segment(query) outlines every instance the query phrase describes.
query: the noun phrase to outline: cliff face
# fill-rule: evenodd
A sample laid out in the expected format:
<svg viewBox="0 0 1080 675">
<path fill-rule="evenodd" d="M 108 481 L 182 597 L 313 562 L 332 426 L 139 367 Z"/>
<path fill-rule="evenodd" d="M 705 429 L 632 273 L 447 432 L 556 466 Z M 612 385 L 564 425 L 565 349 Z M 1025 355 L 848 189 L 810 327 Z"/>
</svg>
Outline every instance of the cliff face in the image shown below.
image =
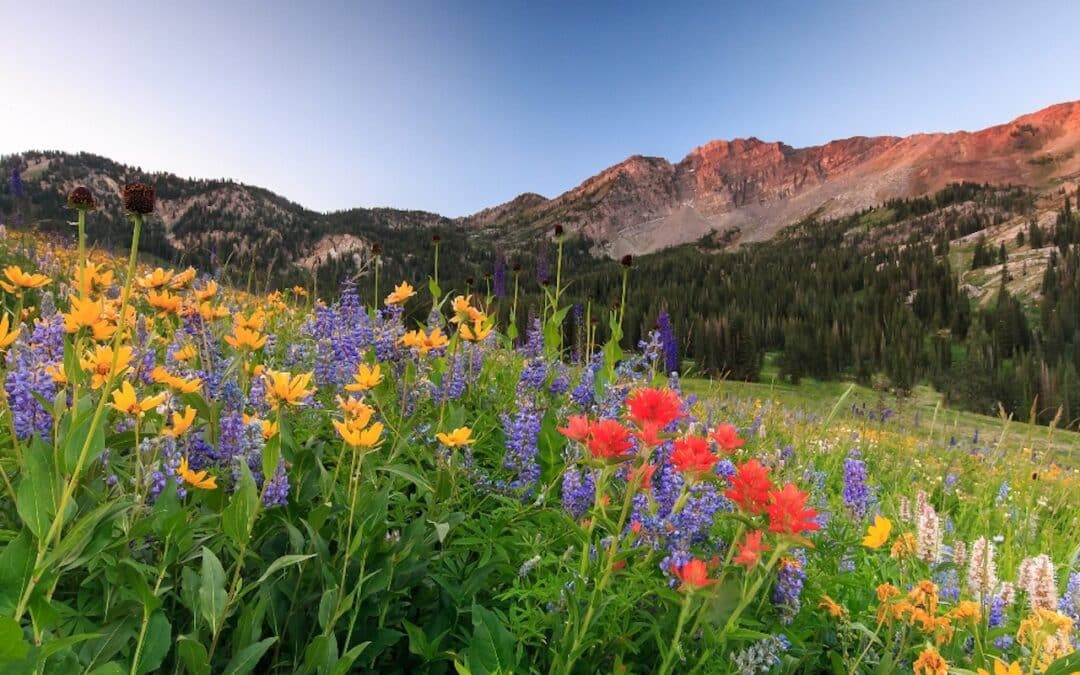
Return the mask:
<svg viewBox="0 0 1080 675">
<path fill-rule="evenodd" d="M 661 158 L 635 156 L 592 177 L 579 186 L 551 200 L 502 205 L 498 218 L 464 218 L 465 224 L 497 231 L 501 226 L 526 223 L 541 228 L 560 223 L 595 240 L 609 255 L 640 254 L 695 240 L 713 231 L 737 230 L 736 241 L 757 241 L 770 238 L 780 229 L 812 213 L 838 215 L 876 205 L 888 199 L 912 197 L 934 191 L 954 181 L 1041 186 L 1055 178 L 1080 172 L 1080 101 L 1057 105 L 981 131 L 925 134 L 903 137 L 854 137 L 804 149 L 753 138 L 710 142 L 695 149 L 675 165 Z"/>
</svg>

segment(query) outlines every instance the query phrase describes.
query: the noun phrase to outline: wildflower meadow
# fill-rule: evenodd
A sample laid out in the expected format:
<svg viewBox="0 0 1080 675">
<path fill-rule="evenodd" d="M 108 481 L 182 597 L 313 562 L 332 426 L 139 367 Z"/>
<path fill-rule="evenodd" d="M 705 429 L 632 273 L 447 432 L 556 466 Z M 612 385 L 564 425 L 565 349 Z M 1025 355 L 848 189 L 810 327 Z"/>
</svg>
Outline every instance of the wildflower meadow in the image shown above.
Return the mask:
<svg viewBox="0 0 1080 675">
<path fill-rule="evenodd" d="M 379 279 L 378 270 L 330 291 L 301 286 L 260 294 L 231 288 L 210 270 L 172 269 L 139 258 L 139 233 L 156 208 L 152 186 L 124 185 L 120 194 L 131 221 L 131 249 L 119 257 L 84 246 L 98 200 L 86 187 L 70 191 L 73 234 L 64 239 L 8 229 L 0 239 L 0 673 L 430 673 L 970 673 L 1063 675 L 1080 671 L 1080 453 L 1053 427 L 1031 427 L 1022 436 L 949 426 L 935 415 L 918 425 L 892 410 L 870 411 L 843 396 L 815 411 L 769 398 L 694 395 L 676 371 L 670 319 L 640 345 L 622 344 L 627 286 L 644 283 L 627 257 L 612 308 L 588 307 L 611 338 L 566 340 L 561 255 L 539 307 L 518 306 L 518 294 L 441 289 L 437 265 L 425 279 Z M 511 323 L 497 326 L 496 309 L 508 309 Z"/>
</svg>

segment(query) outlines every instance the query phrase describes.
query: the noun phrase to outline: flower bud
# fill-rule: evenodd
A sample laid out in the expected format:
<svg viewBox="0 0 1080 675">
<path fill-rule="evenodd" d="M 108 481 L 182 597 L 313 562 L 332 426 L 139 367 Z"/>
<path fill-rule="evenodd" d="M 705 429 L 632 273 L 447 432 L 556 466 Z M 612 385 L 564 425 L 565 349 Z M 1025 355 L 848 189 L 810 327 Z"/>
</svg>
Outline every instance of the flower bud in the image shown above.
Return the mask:
<svg viewBox="0 0 1080 675">
<path fill-rule="evenodd" d="M 136 214 L 146 215 L 153 212 L 155 204 L 155 195 L 154 188 L 143 183 L 128 183 L 122 187 L 121 192 L 122 203 L 126 211 Z"/>
<path fill-rule="evenodd" d="M 96 200 L 91 191 L 87 188 L 83 186 L 78 186 L 71 190 L 67 199 L 67 204 L 69 208 L 87 211 L 91 211 L 96 209 L 98 205 Z"/>
</svg>

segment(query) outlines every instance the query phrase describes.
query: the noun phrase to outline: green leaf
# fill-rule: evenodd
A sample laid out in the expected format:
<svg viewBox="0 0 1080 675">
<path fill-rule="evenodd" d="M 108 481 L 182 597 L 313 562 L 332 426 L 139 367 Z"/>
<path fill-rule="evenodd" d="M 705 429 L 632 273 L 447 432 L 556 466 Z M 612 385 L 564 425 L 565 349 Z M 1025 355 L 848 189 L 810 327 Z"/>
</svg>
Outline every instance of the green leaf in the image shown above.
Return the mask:
<svg viewBox="0 0 1080 675">
<path fill-rule="evenodd" d="M 401 465 L 389 465 L 387 466 L 376 467 L 376 471 L 385 472 L 403 478 L 412 483 L 419 489 L 427 493 L 432 492 L 433 488 L 424 478 L 407 466 Z"/>
<path fill-rule="evenodd" d="M 276 572 L 286 567 L 298 564 L 317 555 L 315 554 L 300 555 L 292 554 L 281 556 L 272 563 L 258 580 L 257 583 L 262 583 Z"/>
<path fill-rule="evenodd" d="M 215 635 L 220 630 L 223 624 L 227 596 L 225 586 L 226 581 L 224 569 L 215 554 L 204 546 L 202 550 L 201 583 L 199 590 L 199 608 L 202 616 Z"/>
<path fill-rule="evenodd" d="M 154 671 L 159 668 L 162 662 L 168 653 L 172 642 L 171 624 L 163 612 L 157 611 L 150 618 L 140 657 L 135 672 L 140 675 Z"/>
<path fill-rule="evenodd" d="M 355 661 L 366 648 L 371 644 L 368 640 L 354 647 L 340 657 L 330 675 L 346 675 L 352 671 L 352 666 Z"/>
<path fill-rule="evenodd" d="M 30 649 L 30 645 L 24 638 L 22 629 L 18 622 L 8 616 L 0 616 L 0 663 L 7 663 L 24 659 Z"/>
<path fill-rule="evenodd" d="M 566 438 L 558 432 L 556 417 L 552 410 L 548 410 L 544 415 L 537 441 L 539 462 L 541 469 L 541 484 L 548 484 L 561 474 L 565 463 L 563 459 L 563 451 L 567 443 Z"/>
<path fill-rule="evenodd" d="M 57 547 L 50 552 L 43 562 L 44 568 L 51 568 L 55 566 L 60 570 L 70 569 L 79 565 L 83 557 L 84 551 L 100 527 L 111 527 L 110 522 L 127 509 L 125 504 L 114 501 L 108 501 L 97 507 L 75 522 L 73 526 L 65 533 Z"/>
<path fill-rule="evenodd" d="M 513 657 L 514 640 L 498 615 L 492 611 L 478 605 L 472 605 L 473 633 L 468 650 L 468 667 L 480 675 L 500 672 L 509 673 L 514 672 L 515 665 Z"/>
<path fill-rule="evenodd" d="M 1055 661 L 1044 671 L 1044 675 L 1071 675 L 1080 669 L 1080 651 L 1076 651 Z"/>
<path fill-rule="evenodd" d="M 117 662 L 111 661 L 100 666 L 92 671 L 91 670 L 89 675 L 124 675 L 130 672 Z"/>
<path fill-rule="evenodd" d="M 56 513 L 59 491 L 56 478 L 50 460 L 52 452 L 36 435 L 29 448 L 23 453 L 25 465 L 17 490 L 17 510 L 23 521 L 38 540 L 42 540 L 46 535 Z"/>
<path fill-rule="evenodd" d="M 95 429 L 92 437 L 90 437 L 90 431 L 93 421 L 93 415 L 86 415 L 74 427 L 69 428 L 65 436 L 62 455 L 64 472 L 69 474 L 74 472 L 75 466 L 89 436 L 90 438 L 88 450 L 86 455 L 86 459 L 98 457 L 105 448 L 105 440 L 104 425 L 99 422 Z"/>
<path fill-rule="evenodd" d="M 254 515 L 258 506 L 258 495 L 253 476 L 245 463 L 240 463 L 241 476 L 238 489 L 233 494 L 228 505 L 222 512 L 222 527 L 226 535 L 238 546 L 244 546 L 249 540 L 254 520 Z"/>
<path fill-rule="evenodd" d="M 242 675 L 251 672 L 258 664 L 264 653 L 277 641 L 277 637 L 270 637 L 241 649 L 229 662 L 224 671 L 223 675 Z"/>
<path fill-rule="evenodd" d="M 0 616 L 9 616 L 13 614 L 25 586 L 33 572 L 34 558 L 34 553 L 29 533 L 23 530 L 18 537 L 8 543 L 0 554 Z"/>
<path fill-rule="evenodd" d="M 433 277 L 429 276 L 428 283 L 429 291 L 432 297 L 434 302 L 437 304 L 442 295 L 442 291 L 439 285 Z"/>
<path fill-rule="evenodd" d="M 210 670 L 208 654 L 206 649 L 201 643 L 194 639 L 186 636 L 181 636 L 177 642 L 177 649 L 178 655 L 187 671 L 193 675 L 210 675 Z"/>
<path fill-rule="evenodd" d="M 308 672 L 327 672 L 338 662 L 338 648 L 335 636 L 331 633 L 318 635 L 310 642 L 304 652 L 304 664 Z"/>
</svg>

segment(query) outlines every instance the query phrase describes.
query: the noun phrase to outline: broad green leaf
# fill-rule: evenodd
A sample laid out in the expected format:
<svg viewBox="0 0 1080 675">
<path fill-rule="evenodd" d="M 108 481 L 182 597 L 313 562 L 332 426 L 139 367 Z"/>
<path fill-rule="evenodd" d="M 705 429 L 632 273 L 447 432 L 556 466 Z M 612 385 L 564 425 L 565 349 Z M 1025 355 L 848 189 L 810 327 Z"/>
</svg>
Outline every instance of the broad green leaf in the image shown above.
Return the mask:
<svg viewBox="0 0 1080 675">
<path fill-rule="evenodd" d="M 37 436 L 23 454 L 25 466 L 17 490 L 17 511 L 24 522 L 37 539 L 41 540 L 45 537 L 55 515 L 59 496 L 59 490 L 51 462 L 51 451 Z"/>
<path fill-rule="evenodd" d="M 177 652 L 179 657 L 188 673 L 192 675 L 210 675 L 210 668 L 207 650 L 201 643 L 194 639 L 186 636 L 181 636 L 177 642 Z"/>
<path fill-rule="evenodd" d="M 400 477 L 412 483 L 425 493 L 430 493 L 434 488 L 423 477 L 407 466 L 397 464 L 395 465 L 381 466 L 376 468 L 376 471 L 387 473 Z"/>
<path fill-rule="evenodd" d="M 130 672 L 119 663 L 114 661 L 111 661 L 100 666 L 89 672 L 89 675 L 125 675 Z"/>
<path fill-rule="evenodd" d="M 93 420 L 93 415 L 86 415 L 78 420 L 76 424 L 69 428 L 63 442 L 62 462 L 65 473 L 72 474 L 79 457 L 87 443 L 89 436 L 89 445 L 87 449 L 86 462 L 99 456 L 105 448 L 105 440 L 104 425 L 100 420 L 91 437 L 90 431 Z M 85 471 L 86 464 L 82 467 Z"/>
<path fill-rule="evenodd" d="M 138 675 L 142 675 L 157 670 L 168 653 L 172 642 L 171 625 L 163 611 L 157 611 L 150 617 L 143 645 L 135 671 Z"/>
<path fill-rule="evenodd" d="M 304 651 L 304 664 L 308 672 L 328 672 L 338 662 L 338 647 L 336 639 L 332 633 L 318 635 L 310 642 Z"/>
<path fill-rule="evenodd" d="M 1072 675 L 1080 670 L 1080 651 L 1076 651 L 1051 663 L 1049 667 L 1044 671 L 1044 675 Z"/>
<path fill-rule="evenodd" d="M 19 536 L 8 543 L 0 553 L 0 616 L 12 616 L 28 580 L 33 573 L 34 553 L 29 533 L 24 530 Z"/>
<path fill-rule="evenodd" d="M 240 467 L 241 475 L 239 486 L 232 496 L 228 505 L 222 513 L 222 527 L 226 535 L 238 546 L 245 545 L 249 540 L 256 510 L 258 506 L 258 498 L 257 489 L 252 475 L 245 463 L 241 462 Z"/>
<path fill-rule="evenodd" d="M 21 660 L 25 658 L 30 648 L 29 643 L 24 639 L 22 627 L 13 619 L 6 616 L 0 616 L 0 664 Z"/>
<path fill-rule="evenodd" d="M 202 550 L 201 583 L 199 590 L 199 608 L 202 616 L 215 635 L 223 625 L 227 595 L 225 586 L 226 582 L 224 569 L 215 554 L 204 546 Z"/>
<path fill-rule="evenodd" d="M 68 569 L 79 565 L 83 558 L 83 552 L 91 541 L 99 527 L 111 527 L 110 522 L 128 508 L 125 504 L 117 501 L 107 501 L 80 518 L 65 532 L 58 546 L 47 555 L 43 562 L 44 567 L 49 568 L 55 566 L 60 570 Z"/>
<path fill-rule="evenodd" d="M 468 650 L 468 666 L 480 675 L 500 672 L 509 673 L 514 672 L 514 639 L 496 613 L 479 605 L 473 605 L 471 612 L 473 619 L 473 633 Z"/>
<path fill-rule="evenodd" d="M 315 554 L 298 555 L 293 554 L 278 557 L 273 563 L 272 563 L 258 580 L 257 583 L 262 583 L 276 572 L 289 566 L 296 565 L 315 556 Z"/>
<path fill-rule="evenodd" d="M 224 671 L 223 675 L 243 675 L 252 671 L 258 664 L 264 653 L 277 641 L 277 637 L 270 637 L 241 649 L 229 662 Z"/>
<path fill-rule="evenodd" d="M 352 666 L 355 661 L 360 655 L 371 643 L 366 641 L 354 647 L 340 657 L 330 675 L 345 675 L 352 672 Z"/>
</svg>

